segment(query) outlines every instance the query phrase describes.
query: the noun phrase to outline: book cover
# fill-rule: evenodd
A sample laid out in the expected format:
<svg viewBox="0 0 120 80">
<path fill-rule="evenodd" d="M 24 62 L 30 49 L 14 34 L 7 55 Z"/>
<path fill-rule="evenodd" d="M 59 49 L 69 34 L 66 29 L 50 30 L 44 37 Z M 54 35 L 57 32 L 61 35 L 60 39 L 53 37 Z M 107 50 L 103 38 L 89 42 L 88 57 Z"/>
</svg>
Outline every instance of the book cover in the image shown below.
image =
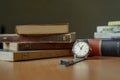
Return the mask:
<svg viewBox="0 0 120 80">
<path fill-rule="evenodd" d="M 69 24 L 67 23 L 63 23 L 65 24 L 49 24 L 35 25 L 16 25 L 16 33 L 22 35 L 46 35 L 55 34 L 68 33 L 69 31 Z"/>
<path fill-rule="evenodd" d="M 120 21 L 109 21 L 108 24 L 108 26 L 120 26 Z"/>
<path fill-rule="evenodd" d="M 0 49 L 3 49 L 3 45 L 4 44 L 0 43 Z"/>
<path fill-rule="evenodd" d="M 106 33 L 102 33 L 94 32 L 94 38 L 97 39 L 114 39 L 115 37 L 115 39 L 119 38 L 120 40 L 120 33 L 111 33 L 113 32 Z"/>
<path fill-rule="evenodd" d="M 89 44 L 92 49 L 90 53 L 90 55 L 97 56 L 120 56 L 120 40 L 107 40 L 93 39 L 88 39 Z"/>
<path fill-rule="evenodd" d="M 62 50 L 39 50 L 25 51 L 10 51 L 0 50 L 0 60 L 11 61 L 15 61 L 26 60 L 37 59 L 48 58 L 52 58 L 59 57 L 68 56 L 72 55 L 71 49 L 66 49 Z"/>
<path fill-rule="evenodd" d="M 2 24 L 0 27 L 0 35 L 5 33 L 5 26 Z M 0 44 L 0 49 L 3 49 L 3 45 L 1 41 Z"/>
<path fill-rule="evenodd" d="M 68 33 L 56 35 L 46 36 L 23 36 L 16 34 L 1 34 L 0 37 L 0 42 L 33 42 L 48 43 L 70 43 L 75 41 L 76 37 L 76 32 L 70 32 Z"/>
<path fill-rule="evenodd" d="M 108 33 L 110 32 L 113 33 L 111 32 L 115 33 L 120 32 L 120 26 L 113 26 L 115 27 L 111 26 L 97 26 L 97 32 L 100 33 Z"/>
<path fill-rule="evenodd" d="M 73 43 L 46 43 L 32 42 L 10 42 L 8 43 L 4 42 L 3 45 L 3 49 L 6 50 L 12 50 L 16 51 L 25 50 L 44 50 L 57 49 L 72 49 Z"/>
</svg>

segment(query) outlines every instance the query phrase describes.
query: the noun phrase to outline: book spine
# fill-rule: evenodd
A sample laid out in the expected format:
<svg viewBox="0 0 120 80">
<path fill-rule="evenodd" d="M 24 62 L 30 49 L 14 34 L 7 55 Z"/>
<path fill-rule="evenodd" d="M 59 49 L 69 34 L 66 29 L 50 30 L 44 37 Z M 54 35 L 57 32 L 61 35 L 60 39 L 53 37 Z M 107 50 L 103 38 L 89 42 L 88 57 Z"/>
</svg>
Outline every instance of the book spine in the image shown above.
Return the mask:
<svg viewBox="0 0 120 80">
<path fill-rule="evenodd" d="M 41 50 L 54 49 L 71 49 L 73 45 L 73 43 L 3 43 L 3 49 L 8 50 Z"/>
<path fill-rule="evenodd" d="M 69 25 L 67 24 L 62 24 L 56 25 L 58 24 L 52 24 L 48 25 L 44 24 L 45 25 L 16 25 L 16 33 L 22 35 L 26 35 L 30 36 L 32 34 L 33 35 L 37 35 L 35 34 L 40 35 L 47 35 L 45 34 L 49 35 L 47 34 L 51 35 L 49 34 L 55 34 L 68 33 L 69 31 Z"/>
<path fill-rule="evenodd" d="M 120 25 L 120 21 L 109 21 L 108 24 L 108 26 L 119 26 Z"/>
<path fill-rule="evenodd" d="M 4 34 L 5 32 L 5 27 L 6 26 L 2 25 L 0 27 L 0 34 Z M 0 49 L 3 49 L 3 45 L 1 41 L 0 44 Z"/>
<path fill-rule="evenodd" d="M 0 38 L 0 42 L 19 42 L 20 41 L 20 37 L 18 36 L 3 36 L 1 33 Z"/>
<path fill-rule="evenodd" d="M 94 34 L 94 38 L 97 39 L 109 39 L 116 38 L 120 38 L 120 33 L 101 33 L 95 32 Z"/>
<path fill-rule="evenodd" d="M 88 41 L 90 46 L 92 49 L 90 53 L 90 55 L 97 56 L 120 56 L 120 41 L 118 40 L 103 40 L 93 39 L 89 39 Z"/>
<path fill-rule="evenodd" d="M 19 51 L 20 50 L 29 50 L 27 49 L 31 50 L 35 49 L 33 50 L 38 49 L 38 50 L 41 49 L 71 49 L 73 45 L 73 43 L 31 43 L 33 44 L 29 43 L 31 44 L 25 44 L 27 43 L 23 44 L 25 43 L 21 44 L 18 44 Z M 20 46 L 19 47 L 19 45 L 20 45 Z"/>
<path fill-rule="evenodd" d="M 0 60 L 13 61 L 28 60 L 34 59 L 49 58 L 62 57 L 67 56 L 71 56 L 72 54 L 71 49 L 67 49 L 63 50 L 43 50 L 39 51 L 41 50 L 37 51 L 26 51 L 16 52 L 4 51 L 0 51 L 0 57 L 1 55 Z"/>
<path fill-rule="evenodd" d="M 74 41 L 75 41 L 75 37 L 76 33 L 74 32 L 72 32 L 70 33 L 56 35 L 46 36 L 22 36 L 18 35 L 14 36 L 10 35 L 12 36 L 8 36 L 0 35 L 0 42 L 34 42 L 47 43 L 70 43 Z"/>
<path fill-rule="evenodd" d="M 97 26 L 97 32 L 99 33 L 103 33 L 112 32 L 110 33 L 115 32 L 120 32 L 120 26 L 113 26 L 115 27 L 111 26 Z"/>
</svg>

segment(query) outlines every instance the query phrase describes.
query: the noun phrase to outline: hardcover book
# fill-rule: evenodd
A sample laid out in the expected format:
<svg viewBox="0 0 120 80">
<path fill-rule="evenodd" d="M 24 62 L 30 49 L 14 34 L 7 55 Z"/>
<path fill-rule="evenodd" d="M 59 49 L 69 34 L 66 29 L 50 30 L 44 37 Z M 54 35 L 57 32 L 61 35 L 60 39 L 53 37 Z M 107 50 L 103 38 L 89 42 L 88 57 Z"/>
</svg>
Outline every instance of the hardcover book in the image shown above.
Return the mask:
<svg viewBox="0 0 120 80">
<path fill-rule="evenodd" d="M 92 49 L 90 53 L 90 55 L 97 56 L 120 56 L 120 41 L 118 40 L 106 40 L 92 39 L 88 39 L 89 44 Z"/>
<path fill-rule="evenodd" d="M 3 49 L 3 45 L 4 44 L 0 43 L 0 49 Z"/>
<path fill-rule="evenodd" d="M 115 33 L 120 32 L 120 26 L 113 26 L 115 27 L 111 26 L 97 26 L 97 32 L 100 33 L 105 33 L 110 32 L 113 33 L 111 32 Z"/>
<path fill-rule="evenodd" d="M 63 24 L 50 24 L 36 25 L 16 25 L 16 33 L 22 35 L 29 35 L 27 36 L 31 35 L 29 36 L 34 35 L 36 35 L 34 36 L 39 35 L 46 35 L 57 34 L 68 33 L 69 31 L 69 24 L 67 23 Z"/>
<path fill-rule="evenodd" d="M 73 43 L 42 43 L 34 42 L 36 43 L 32 42 L 10 42 L 8 43 L 4 42 L 3 45 L 3 49 L 6 50 L 12 50 L 16 51 L 25 50 L 44 50 L 57 49 L 72 49 Z"/>
<path fill-rule="evenodd" d="M 108 24 L 108 26 L 119 26 L 120 25 L 120 21 L 109 21 Z"/>
<path fill-rule="evenodd" d="M 56 35 L 44 36 L 23 36 L 16 34 L 1 34 L 0 37 L 0 42 L 33 42 L 48 43 L 69 43 L 74 42 L 76 37 L 76 33 L 75 32 L 72 32 L 68 33 Z"/>
<path fill-rule="evenodd" d="M 95 32 L 94 34 L 94 38 L 97 39 L 118 39 L 116 38 L 120 39 L 120 33 L 109 33 L 111 32 L 107 33 L 101 33 Z"/>
<path fill-rule="evenodd" d="M 37 59 L 46 58 L 50 58 L 59 57 L 68 56 L 72 55 L 71 50 L 72 49 L 65 49 L 63 50 L 36 50 L 32 51 L 34 50 L 28 51 L 10 51 L 0 50 L 0 60 L 11 61 L 15 61 L 26 60 Z"/>
</svg>

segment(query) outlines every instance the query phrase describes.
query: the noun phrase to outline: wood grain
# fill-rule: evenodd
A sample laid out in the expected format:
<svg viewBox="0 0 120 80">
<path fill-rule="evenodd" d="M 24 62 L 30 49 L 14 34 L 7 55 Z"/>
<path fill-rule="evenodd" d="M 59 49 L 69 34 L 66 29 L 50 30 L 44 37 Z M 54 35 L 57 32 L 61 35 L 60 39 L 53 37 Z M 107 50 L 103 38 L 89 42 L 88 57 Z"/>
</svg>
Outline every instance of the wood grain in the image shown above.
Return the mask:
<svg viewBox="0 0 120 80">
<path fill-rule="evenodd" d="M 45 59 L 37 60 L 28 61 L 16 62 L 10 62 L 0 61 L 0 80 L 120 80 L 120 58 L 118 57 L 91 57 L 87 60 L 83 61 L 72 66 L 66 67 L 60 66 L 59 63 L 62 58 Z M 68 57 L 67 59 L 72 59 L 72 57 Z M 66 59 L 65 56 L 64 59 Z"/>
</svg>

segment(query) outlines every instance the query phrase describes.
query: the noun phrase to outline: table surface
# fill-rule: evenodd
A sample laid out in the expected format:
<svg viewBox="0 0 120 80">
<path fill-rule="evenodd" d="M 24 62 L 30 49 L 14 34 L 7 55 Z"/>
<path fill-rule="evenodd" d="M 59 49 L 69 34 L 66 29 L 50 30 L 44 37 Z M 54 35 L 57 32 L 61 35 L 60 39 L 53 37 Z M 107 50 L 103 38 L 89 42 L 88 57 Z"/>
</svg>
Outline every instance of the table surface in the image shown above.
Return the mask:
<svg viewBox="0 0 120 80">
<path fill-rule="evenodd" d="M 86 60 L 78 63 L 74 65 L 67 67 L 66 67 L 59 65 L 61 59 L 72 59 L 72 57 L 63 57 L 61 58 L 44 59 L 36 60 L 24 61 L 18 62 L 14 62 L 0 61 L 0 80 L 120 80 L 120 58 L 118 57 L 90 57 Z"/>
</svg>

